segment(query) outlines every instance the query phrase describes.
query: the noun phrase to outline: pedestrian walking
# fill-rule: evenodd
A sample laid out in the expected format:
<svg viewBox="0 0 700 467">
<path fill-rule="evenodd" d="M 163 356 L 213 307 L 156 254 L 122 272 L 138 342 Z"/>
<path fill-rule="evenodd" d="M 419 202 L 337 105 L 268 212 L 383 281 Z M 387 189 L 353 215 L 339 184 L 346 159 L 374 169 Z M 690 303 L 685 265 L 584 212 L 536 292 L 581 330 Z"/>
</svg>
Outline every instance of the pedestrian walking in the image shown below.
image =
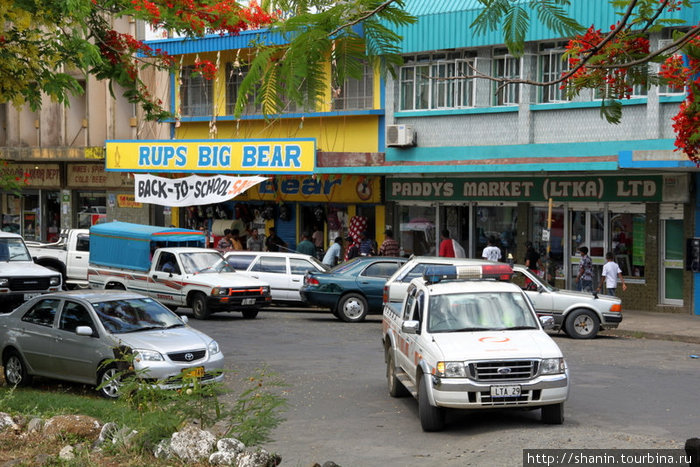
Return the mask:
<svg viewBox="0 0 700 467">
<path fill-rule="evenodd" d="M 596 291 L 600 292 L 603 284 L 603 278 L 605 279 L 606 291 L 607 295 L 616 295 L 616 291 L 618 279 L 622 285 L 623 292 L 627 288 L 622 275 L 622 271 L 619 265 L 614 260 L 614 256 L 612 252 L 608 252 L 606 255 L 606 263 L 603 267 L 602 272 L 602 277 L 599 285 Z"/>
<path fill-rule="evenodd" d="M 297 246 L 297 252 L 303 254 L 314 256 L 316 255 L 316 247 L 313 242 L 311 242 L 308 232 L 303 232 L 302 234 L 300 243 Z"/>
<path fill-rule="evenodd" d="M 251 235 L 247 238 L 246 244 L 247 250 L 252 251 L 262 251 L 265 240 L 263 236 L 260 236 L 257 228 L 253 228 L 251 231 Z"/>
<path fill-rule="evenodd" d="M 441 241 L 439 247 L 439 257 L 455 257 L 455 254 L 453 242 L 450 237 L 450 233 L 448 229 L 443 229 L 441 232 Z"/>
<path fill-rule="evenodd" d="M 379 256 L 400 256 L 400 250 L 398 242 L 393 238 L 393 232 L 391 229 L 385 230 L 385 239 L 379 249 Z"/>
<path fill-rule="evenodd" d="M 333 267 L 339 262 L 341 255 L 343 238 L 339 236 L 335 238 L 334 243 L 330 246 L 325 255 L 322 262 L 328 266 Z"/>
<path fill-rule="evenodd" d="M 288 244 L 278 236 L 275 229 L 271 227 L 269 230 L 269 234 L 267 239 L 265 243 L 267 251 L 273 252 L 286 251 Z"/>
<path fill-rule="evenodd" d="M 482 258 L 491 261 L 500 261 L 502 256 L 500 248 L 496 245 L 496 241 L 494 236 L 490 236 L 488 240 L 487 245 L 482 252 Z"/>
<path fill-rule="evenodd" d="M 592 281 L 593 275 L 592 261 L 588 253 L 588 247 L 583 246 L 578 249 L 581 256 L 578 274 L 576 280 L 578 284 L 578 291 L 592 292 Z"/>
</svg>

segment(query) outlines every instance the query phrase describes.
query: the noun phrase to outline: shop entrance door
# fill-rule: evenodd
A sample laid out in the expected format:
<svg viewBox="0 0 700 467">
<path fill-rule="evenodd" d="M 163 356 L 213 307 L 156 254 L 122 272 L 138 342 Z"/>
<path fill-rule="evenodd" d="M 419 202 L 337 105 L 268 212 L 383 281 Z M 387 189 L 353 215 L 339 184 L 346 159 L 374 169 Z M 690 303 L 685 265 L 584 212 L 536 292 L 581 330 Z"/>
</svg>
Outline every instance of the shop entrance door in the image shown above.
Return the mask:
<svg viewBox="0 0 700 467">
<path fill-rule="evenodd" d="M 662 304 L 683 306 L 683 247 L 685 244 L 683 237 L 683 220 L 669 220 L 662 220 L 662 243 L 661 241 L 662 249 L 661 256 L 662 260 L 660 274 L 660 295 Z"/>
</svg>

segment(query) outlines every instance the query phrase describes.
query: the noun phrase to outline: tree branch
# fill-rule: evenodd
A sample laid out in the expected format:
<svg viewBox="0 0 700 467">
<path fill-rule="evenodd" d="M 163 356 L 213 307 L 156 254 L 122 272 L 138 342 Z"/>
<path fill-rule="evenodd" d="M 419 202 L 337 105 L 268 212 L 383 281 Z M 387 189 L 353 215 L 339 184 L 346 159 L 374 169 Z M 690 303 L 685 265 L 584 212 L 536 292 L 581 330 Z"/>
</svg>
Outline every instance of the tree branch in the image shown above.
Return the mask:
<svg viewBox="0 0 700 467">
<path fill-rule="evenodd" d="M 363 21 L 368 18 L 373 16 L 387 8 L 397 0 L 388 0 L 383 3 L 373 10 L 367 12 L 356 19 L 350 22 L 344 24 L 331 31 L 328 35 L 330 38 L 342 30 L 355 25 Z"/>
</svg>

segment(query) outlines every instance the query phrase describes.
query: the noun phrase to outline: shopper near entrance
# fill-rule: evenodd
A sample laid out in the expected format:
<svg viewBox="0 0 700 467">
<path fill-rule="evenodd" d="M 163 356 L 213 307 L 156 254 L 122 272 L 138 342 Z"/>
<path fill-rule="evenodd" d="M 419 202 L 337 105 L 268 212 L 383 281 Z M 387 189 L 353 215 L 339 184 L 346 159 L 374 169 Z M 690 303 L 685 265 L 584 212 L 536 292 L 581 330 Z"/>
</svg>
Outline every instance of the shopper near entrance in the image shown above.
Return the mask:
<svg viewBox="0 0 700 467">
<path fill-rule="evenodd" d="M 527 251 L 525 257 L 525 265 L 530 271 L 539 276 L 543 268 L 540 255 L 534 247 L 532 242 L 528 241 L 526 244 Z"/>
<path fill-rule="evenodd" d="M 390 228 L 384 231 L 386 237 L 379 249 L 379 256 L 394 256 L 398 257 L 400 254 L 400 250 L 398 242 L 393 238 L 393 232 Z"/>
<path fill-rule="evenodd" d="M 443 229 L 441 232 L 441 241 L 439 247 L 439 257 L 455 257 L 455 254 L 453 242 L 450 237 L 450 233 L 448 229 Z"/>
<path fill-rule="evenodd" d="M 602 277 L 599 285 L 596 291 L 600 292 L 603 284 L 603 277 L 605 280 L 606 290 L 607 288 L 606 294 L 616 296 L 616 291 L 618 279 L 622 285 L 622 289 L 624 292 L 627 288 L 622 275 L 622 271 L 618 264 L 614 260 L 614 256 L 612 252 L 608 252 L 606 255 L 606 263 L 603 267 L 602 272 Z"/>
<path fill-rule="evenodd" d="M 322 262 L 328 266 L 333 267 L 338 264 L 341 256 L 342 248 L 342 237 L 339 236 L 335 238 L 334 243 L 330 246 L 323 259 Z"/>
<path fill-rule="evenodd" d="M 240 231 L 237 229 L 232 229 L 231 232 L 231 236 L 230 240 L 231 244 L 231 248 L 238 251 L 243 250 L 243 246 L 239 235 Z"/>
<path fill-rule="evenodd" d="M 232 246 L 231 241 L 231 229 L 224 229 L 224 235 L 218 242 L 216 248 L 220 252 L 224 253 L 231 250 Z"/>
<path fill-rule="evenodd" d="M 276 233 L 275 228 L 269 228 L 269 234 L 267 239 L 265 243 L 267 251 L 274 252 L 278 252 L 282 250 L 287 250 L 287 243 L 279 237 Z"/>
<path fill-rule="evenodd" d="M 588 255 L 588 247 L 583 246 L 578 249 L 581 255 L 578 274 L 576 280 L 578 284 L 578 291 L 592 292 L 593 267 L 591 258 Z"/>
<path fill-rule="evenodd" d="M 322 259 L 323 255 L 324 239 L 324 235 L 323 230 L 320 225 L 315 225 L 313 233 L 311 238 L 316 248 L 316 254 L 319 259 Z"/>
<path fill-rule="evenodd" d="M 297 245 L 297 252 L 308 255 L 312 256 L 316 256 L 316 246 L 310 241 L 310 237 L 307 231 L 302 233 L 300 244 Z"/>
<path fill-rule="evenodd" d="M 260 236 L 257 228 L 253 228 L 251 231 L 251 235 L 248 238 L 246 244 L 247 250 L 252 251 L 262 251 L 265 239 L 261 236 Z"/>
<path fill-rule="evenodd" d="M 482 254 L 482 258 L 491 261 L 500 261 L 502 256 L 500 248 L 496 244 L 496 240 L 494 236 L 490 236 L 488 240 L 487 246 L 483 249 Z"/>
<path fill-rule="evenodd" d="M 370 239 L 366 231 L 361 231 L 359 239 L 359 252 L 360 256 L 372 256 L 376 255 L 376 243 Z"/>
<path fill-rule="evenodd" d="M 356 239 L 349 235 L 346 239 L 347 245 L 344 260 L 347 261 L 360 255 L 359 250 L 360 245 L 359 243 L 359 239 Z"/>
</svg>

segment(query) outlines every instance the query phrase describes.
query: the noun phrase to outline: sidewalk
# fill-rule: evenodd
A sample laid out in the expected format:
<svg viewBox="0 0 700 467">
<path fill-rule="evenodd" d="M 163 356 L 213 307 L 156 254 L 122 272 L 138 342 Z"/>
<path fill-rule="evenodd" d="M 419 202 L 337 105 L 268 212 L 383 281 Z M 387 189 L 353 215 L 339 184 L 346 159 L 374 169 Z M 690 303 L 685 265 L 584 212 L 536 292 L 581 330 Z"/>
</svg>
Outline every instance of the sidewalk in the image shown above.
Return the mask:
<svg viewBox="0 0 700 467">
<path fill-rule="evenodd" d="M 686 313 L 672 313 L 625 310 L 623 314 L 623 319 L 618 328 L 604 331 L 602 335 L 613 335 L 677 341 L 700 344 L 700 316 Z M 700 346 L 696 353 L 700 355 Z"/>
</svg>

